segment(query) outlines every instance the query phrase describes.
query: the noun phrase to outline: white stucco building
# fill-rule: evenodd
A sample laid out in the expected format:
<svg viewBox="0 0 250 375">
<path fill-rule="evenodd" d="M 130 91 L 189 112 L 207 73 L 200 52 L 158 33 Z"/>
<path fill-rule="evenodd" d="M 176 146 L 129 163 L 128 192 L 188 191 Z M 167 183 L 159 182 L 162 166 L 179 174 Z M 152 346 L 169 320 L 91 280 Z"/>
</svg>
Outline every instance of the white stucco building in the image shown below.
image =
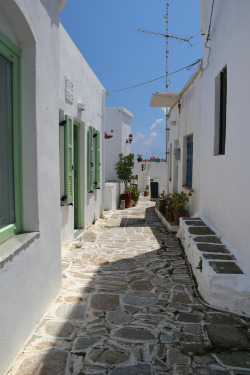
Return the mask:
<svg viewBox="0 0 250 375">
<path fill-rule="evenodd" d="M 103 127 L 105 104 L 105 93 L 103 87 L 63 28 L 60 24 L 60 12 L 67 0 L 0 0 L 0 106 L 1 110 L 0 181 L 1 200 L 0 205 L 0 326 L 0 373 L 5 374 L 29 337 L 37 324 L 59 292 L 61 285 L 61 243 L 75 238 L 76 230 L 88 227 L 102 213 L 104 191 L 103 150 L 104 136 Z"/>
<path fill-rule="evenodd" d="M 160 161 L 162 162 L 141 161 L 143 162 L 135 162 L 133 172 L 134 176 L 138 176 L 138 179 L 134 182 L 137 182 L 139 192 L 143 192 L 148 184 L 150 192 L 152 198 L 157 198 L 159 194 L 163 192 L 167 193 L 167 166 L 166 162 Z"/>
<path fill-rule="evenodd" d="M 120 200 L 120 194 L 123 189 L 123 184 L 120 183 L 115 170 L 115 165 L 119 160 L 119 154 L 128 155 L 131 151 L 131 144 L 130 140 L 132 135 L 131 132 L 131 122 L 133 115 L 130 111 L 123 107 L 106 107 L 105 134 L 105 182 L 105 189 L 104 208 L 107 210 L 114 210 L 119 206 Z"/>
<path fill-rule="evenodd" d="M 181 228 L 181 236 L 198 282 L 200 291 L 206 301 L 216 306 L 246 314 L 250 314 L 249 296 L 250 298 L 248 235 L 250 216 L 250 204 L 247 198 L 250 190 L 250 178 L 247 172 L 250 152 L 247 142 L 250 137 L 248 107 L 250 80 L 248 72 L 248 63 L 250 56 L 250 51 L 247 46 L 250 33 L 250 26 L 248 18 L 250 11 L 250 3 L 246 0 L 219 2 L 200 0 L 200 23 L 202 39 L 202 62 L 180 93 L 154 93 L 151 100 L 151 106 L 163 105 L 171 108 L 168 124 L 169 129 L 168 144 L 169 159 L 168 182 L 170 192 L 193 189 L 195 191 L 188 207 L 190 216 L 200 217 L 216 234 L 220 242 L 226 246 L 230 255 L 214 254 L 205 254 L 200 251 L 188 226 L 182 223 Z M 223 272 L 231 263 L 232 268 L 235 263 L 243 273 L 236 273 L 240 270 Z M 203 265 L 203 272 L 196 270 L 201 258 Z M 209 242 L 210 238 L 204 238 L 204 242 Z M 221 267 L 219 274 L 217 267 Z"/>
<path fill-rule="evenodd" d="M 131 133 L 131 122 L 133 115 L 130 111 L 123 107 L 106 107 L 106 114 L 105 129 L 106 133 L 105 146 L 105 178 L 106 182 L 110 182 L 119 181 L 116 174 L 115 165 L 118 161 L 120 152 L 127 156 L 130 152 L 129 136 Z"/>
<path fill-rule="evenodd" d="M 102 214 L 103 208 L 104 164 L 104 129 L 105 107 L 105 91 L 102 85 L 62 26 L 60 24 L 60 70 L 59 93 L 60 123 L 60 175 L 61 219 L 61 228 L 62 242 L 73 240 L 76 235 L 79 235 L 79 230 L 84 229 L 91 225 Z M 71 164 L 73 165 L 73 174 L 71 183 L 74 190 L 72 195 L 72 200 L 67 203 L 67 177 L 65 180 L 65 141 L 67 133 L 63 121 L 70 117 L 72 120 L 73 159 Z"/>
</svg>

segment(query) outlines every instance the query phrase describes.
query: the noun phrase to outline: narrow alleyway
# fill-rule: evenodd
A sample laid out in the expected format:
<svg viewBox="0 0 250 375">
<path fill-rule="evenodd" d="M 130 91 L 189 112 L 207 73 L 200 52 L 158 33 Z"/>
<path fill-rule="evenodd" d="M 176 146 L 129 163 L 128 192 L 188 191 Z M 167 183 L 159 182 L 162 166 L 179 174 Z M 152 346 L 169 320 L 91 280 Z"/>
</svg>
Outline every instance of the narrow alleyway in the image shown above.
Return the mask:
<svg viewBox="0 0 250 375">
<path fill-rule="evenodd" d="M 10 371 L 8 375 L 80 375 L 136 375 L 191 374 L 204 375 L 237 375 L 250 374 L 249 328 L 250 324 L 248 320 L 214 310 L 204 306 L 195 296 L 193 282 L 176 238 L 167 232 L 154 214 L 154 203 L 147 200 L 141 200 L 136 207 L 122 211 L 118 210 L 106 219 L 99 219 L 96 224 L 84 233 L 81 240 L 67 244 L 62 250 L 63 283 L 60 295 L 38 326 L 36 331 Z"/>
</svg>

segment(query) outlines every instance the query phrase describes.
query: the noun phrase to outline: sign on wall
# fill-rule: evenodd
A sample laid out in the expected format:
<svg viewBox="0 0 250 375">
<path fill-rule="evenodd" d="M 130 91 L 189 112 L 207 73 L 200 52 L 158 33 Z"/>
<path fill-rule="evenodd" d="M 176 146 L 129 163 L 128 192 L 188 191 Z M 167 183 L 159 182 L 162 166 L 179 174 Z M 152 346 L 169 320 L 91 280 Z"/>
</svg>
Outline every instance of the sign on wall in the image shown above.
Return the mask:
<svg viewBox="0 0 250 375">
<path fill-rule="evenodd" d="M 65 76 L 65 98 L 72 103 L 73 103 L 74 99 L 73 92 L 74 87 L 73 83 L 69 78 Z"/>
</svg>

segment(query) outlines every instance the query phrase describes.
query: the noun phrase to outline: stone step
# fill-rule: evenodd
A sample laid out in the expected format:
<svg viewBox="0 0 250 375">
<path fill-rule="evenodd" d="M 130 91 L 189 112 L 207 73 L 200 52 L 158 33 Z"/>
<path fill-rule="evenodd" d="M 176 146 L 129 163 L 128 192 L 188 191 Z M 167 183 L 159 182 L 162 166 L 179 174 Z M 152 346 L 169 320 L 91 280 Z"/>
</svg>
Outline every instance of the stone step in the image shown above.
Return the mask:
<svg viewBox="0 0 250 375">
<path fill-rule="evenodd" d="M 211 228 L 205 224 L 203 220 L 199 218 L 181 218 L 177 236 L 180 238 L 197 283 L 199 292 L 205 301 L 212 305 L 212 306 L 245 314 L 250 314 L 250 280 L 249 275 L 244 274 L 235 257 Z"/>
</svg>

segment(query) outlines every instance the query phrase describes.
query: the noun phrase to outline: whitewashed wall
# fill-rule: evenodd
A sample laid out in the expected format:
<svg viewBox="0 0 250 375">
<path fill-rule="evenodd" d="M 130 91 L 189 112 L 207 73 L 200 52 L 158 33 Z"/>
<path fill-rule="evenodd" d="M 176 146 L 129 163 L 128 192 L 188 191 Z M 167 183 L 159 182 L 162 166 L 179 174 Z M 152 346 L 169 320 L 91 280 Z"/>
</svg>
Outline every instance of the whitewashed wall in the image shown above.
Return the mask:
<svg viewBox="0 0 250 375">
<path fill-rule="evenodd" d="M 125 143 L 128 137 L 131 132 L 131 120 L 133 116 L 126 108 L 122 107 L 106 107 L 106 113 L 105 130 L 108 135 L 112 135 L 113 137 L 109 139 L 105 139 L 105 178 L 107 182 L 115 182 L 119 181 L 114 168 L 119 159 L 119 154 L 122 153 L 127 156 L 130 152 L 130 143 Z"/>
<path fill-rule="evenodd" d="M 205 48 L 205 37 L 203 37 L 203 50 L 204 62 L 201 123 L 202 127 L 201 131 L 200 190 L 200 212 L 223 238 L 241 259 L 243 269 L 248 268 L 248 262 L 250 258 L 248 233 L 250 220 L 250 202 L 249 197 L 250 185 L 249 168 L 250 152 L 249 141 L 250 137 L 249 116 L 249 97 L 250 77 L 249 72 L 250 50 L 249 46 L 250 26 L 249 20 L 250 8 L 250 2 L 246 0 L 215 1 L 211 25 L 210 40 L 207 45 L 210 49 Z M 225 65 L 227 65 L 227 120 L 225 154 L 214 156 L 215 98 L 215 79 Z M 201 18 L 203 30 L 208 30 L 210 11 L 207 13 L 206 0 L 201 0 Z"/>
<path fill-rule="evenodd" d="M 103 123 L 104 119 L 105 93 L 104 88 L 79 51 L 61 24 L 60 26 L 60 35 L 61 39 L 60 60 L 60 114 L 61 120 L 66 114 L 74 117 L 72 118 L 80 124 L 80 165 L 81 195 L 81 208 L 82 228 L 86 228 L 91 225 L 94 220 L 100 217 L 103 209 L 103 195 L 102 191 L 105 186 L 101 183 L 101 189 L 95 189 L 93 193 L 88 193 L 87 188 L 87 136 L 88 126 L 92 126 L 101 132 L 101 153 L 103 156 L 103 146 L 102 141 L 104 137 Z M 74 239 L 74 206 L 61 206 L 61 220 L 62 242 L 66 242 Z M 73 104 L 65 98 L 65 76 L 67 76 L 74 85 L 73 92 Z M 62 148 L 60 158 L 61 184 L 61 196 L 64 196 L 64 170 L 63 145 Z M 104 158 L 101 156 L 101 181 L 104 179 Z M 84 111 L 78 110 L 77 103 L 83 103 L 85 107 Z M 63 140 L 63 129 L 61 131 L 61 140 Z"/>
<path fill-rule="evenodd" d="M 199 209 L 200 181 L 200 138 L 201 116 L 201 85 L 202 83 L 201 72 L 186 90 L 184 90 L 179 103 L 175 105 L 171 111 L 168 121 L 168 126 L 170 129 L 168 143 L 168 151 L 172 155 L 168 154 L 168 184 L 170 193 L 183 191 L 187 192 L 190 190 L 185 188 L 186 178 L 186 137 L 193 134 L 193 171 L 192 188 L 194 189 L 194 193 L 187 206 L 189 215 L 195 214 Z M 180 148 L 180 156 L 179 160 L 175 157 L 174 152 L 175 148 Z"/>
<path fill-rule="evenodd" d="M 135 162 L 133 173 L 134 175 L 138 175 L 138 188 L 140 192 L 143 192 L 147 184 L 148 185 L 150 186 L 150 180 L 153 180 L 154 182 L 158 182 L 159 195 L 163 191 L 167 192 L 167 164 L 164 162 Z M 142 163 L 144 166 L 144 171 L 141 170 Z"/>
<path fill-rule="evenodd" d="M 24 344 L 31 334 L 36 324 L 56 297 L 61 285 L 60 258 L 60 238 L 59 179 L 59 159 L 58 102 L 58 87 L 59 45 L 60 47 L 59 30 L 60 1 L 40 0 L 0 0 L 0 28 L 2 32 L 21 48 L 21 96 L 23 200 L 23 229 L 27 232 L 38 232 L 35 238 L 28 243 L 24 238 L 23 245 L 17 245 L 15 254 L 13 253 L 14 243 L 19 244 L 18 235 L 0 245 L 0 286 L 0 341 L 0 373 L 5 374 Z M 9 256 L 4 259 L 2 251 L 5 247 L 9 252 Z"/>
</svg>

